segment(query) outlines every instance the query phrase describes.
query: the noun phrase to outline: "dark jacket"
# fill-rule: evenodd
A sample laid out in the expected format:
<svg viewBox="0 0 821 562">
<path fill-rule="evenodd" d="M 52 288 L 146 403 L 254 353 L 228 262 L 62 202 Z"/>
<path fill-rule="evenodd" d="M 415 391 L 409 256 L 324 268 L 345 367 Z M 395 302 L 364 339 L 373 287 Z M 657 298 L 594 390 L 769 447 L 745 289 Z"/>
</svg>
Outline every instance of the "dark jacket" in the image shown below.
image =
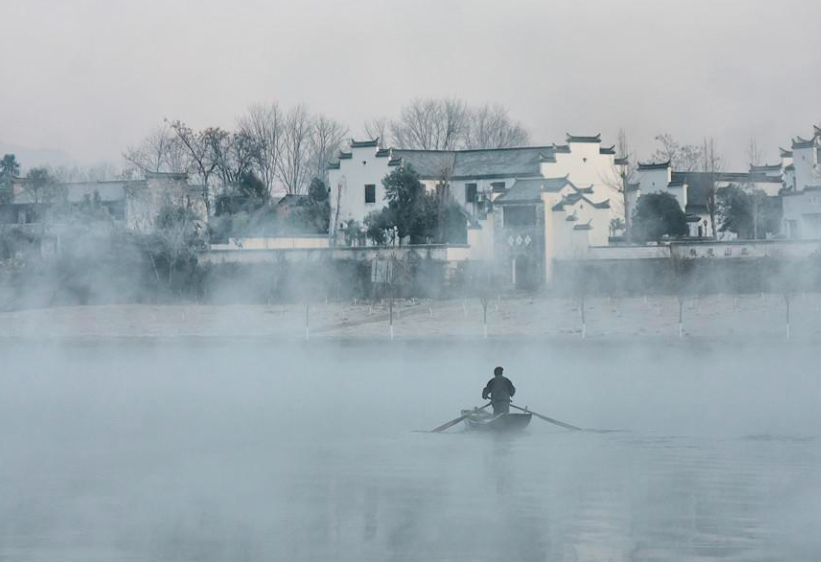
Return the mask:
<svg viewBox="0 0 821 562">
<path fill-rule="evenodd" d="M 490 396 L 492 402 L 510 402 L 516 391 L 515 387 L 509 379 L 503 376 L 494 376 L 487 384 L 482 393 L 482 398 L 487 400 Z"/>
</svg>

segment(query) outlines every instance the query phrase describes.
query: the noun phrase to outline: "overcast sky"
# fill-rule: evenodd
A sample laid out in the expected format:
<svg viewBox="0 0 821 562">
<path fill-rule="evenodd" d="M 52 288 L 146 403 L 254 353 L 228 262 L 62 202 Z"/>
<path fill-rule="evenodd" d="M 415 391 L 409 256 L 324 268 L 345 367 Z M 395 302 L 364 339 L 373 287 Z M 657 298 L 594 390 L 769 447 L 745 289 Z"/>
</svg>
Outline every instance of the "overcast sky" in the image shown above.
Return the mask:
<svg viewBox="0 0 821 562">
<path fill-rule="evenodd" d="M 562 142 L 566 131 L 576 134 L 602 133 L 611 144 L 619 127 L 624 127 L 643 157 L 652 152 L 654 135 L 665 130 L 685 142 L 696 142 L 713 135 L 733 165 L 743 165 L 744 148 L 753 134 L 773 161 L 792 135 L 810 135 L 812 123 L 821 121 L 821 3 L 816 0 L 638 0 L 634 1 L 534 0 L 428 0 L 396 2 L 377 0 L 0 0 L 0 47 L 5 67 L 0 86 L 0 141 L 6 145 L 61 150 L 80 162 L 112 161 L 166 117 L 181 119 L 196 127 L 215 125 L 227 127 L 253 102 L 277 100 L 288 106 L 299 103 L 347 123 L 356 134 L 367 117 L 395 114 L 403 103 L 417 96 L 459 96 L 473 103 L 500 102 L 526 125 L 536 143 Z"/>
</svg>

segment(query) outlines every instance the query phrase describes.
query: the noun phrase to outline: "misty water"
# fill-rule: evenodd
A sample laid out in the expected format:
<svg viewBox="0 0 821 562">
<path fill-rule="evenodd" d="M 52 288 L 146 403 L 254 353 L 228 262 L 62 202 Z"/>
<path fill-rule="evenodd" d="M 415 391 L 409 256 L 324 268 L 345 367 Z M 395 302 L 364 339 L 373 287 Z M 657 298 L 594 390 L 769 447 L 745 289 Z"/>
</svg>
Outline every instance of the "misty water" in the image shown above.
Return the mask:
<svg viewBox="0 0 821 562">
<path fill-rule="evenodd" d="M 818 560 L 821 555 L 821 466 L 818 353 L 812 346 L 759 342 L 755 345 L 576 343 L 471 342 L 290 345 L 235 341 L 0 345 L 0 560 L 116 561 L 121 560 L 307 561 L 684 560 Z M 547 415 L 585 427 L 620 431 L 573 433 L 534 419 L 527 431 L 513 438 L 463 433 L 461 426 L 444 434 L 420 433 L 457 416 L 461 408 L 481 404 L 481 389 L 498 363 L 518 387 L 517 402 Z"/>
</svg>

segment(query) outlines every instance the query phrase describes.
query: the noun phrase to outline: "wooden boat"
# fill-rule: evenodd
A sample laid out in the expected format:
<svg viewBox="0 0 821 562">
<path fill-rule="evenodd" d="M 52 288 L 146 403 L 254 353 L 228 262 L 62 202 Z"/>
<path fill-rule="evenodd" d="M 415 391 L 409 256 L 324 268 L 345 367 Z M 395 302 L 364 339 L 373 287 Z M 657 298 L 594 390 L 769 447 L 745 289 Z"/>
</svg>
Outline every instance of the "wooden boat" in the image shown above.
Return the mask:
<svg viewBox="0 0 821 562">
<path fill-rule="evenodd" d="M 528 426 L 531 420 L 532 415 L 529 413 L 510 413 L 495 415 L 482 410 L 462 410 L 462 415 L 466 416 L 464 420 L 468 430 L 472 431 L 495 432 L 508 432 L 521 430 Z"/>
</svg>

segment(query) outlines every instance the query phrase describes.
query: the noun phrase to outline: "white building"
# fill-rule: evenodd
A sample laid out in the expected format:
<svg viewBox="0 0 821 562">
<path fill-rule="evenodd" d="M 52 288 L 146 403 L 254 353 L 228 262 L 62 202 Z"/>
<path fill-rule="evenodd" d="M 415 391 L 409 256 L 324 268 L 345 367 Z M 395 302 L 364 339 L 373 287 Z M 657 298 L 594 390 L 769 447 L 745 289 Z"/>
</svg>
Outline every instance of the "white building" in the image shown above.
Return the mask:
<svg viewBox="0 0 821 562">
<path fill-rule="evenodd" d="M 783 187 L 782 172 L 782 165 L 751 167 L 750 172 L 719 172 L 715 173 L 674 171 L 670 161 L 659 163 L 639 163 L 637 170 L 637 182 L 631 186 L 629 202 L 632 209 L 642 194 L 664 192 L 674 196 L 685 214 L 689 225 L 689 237 L 713 237 L 708 200 L 708 195 L 711 189 L 719 189 L 731 185 L 736 185 L 745 189 L 765 192 L 769 196 L 778 196 Z"/>
<path fill-rule="evenodd" d="M 821 128 L 815 126 L 812 138 L 808 140 L 800 137 L 793 138 L 791 150 L 781 150 L 785 189 L 782 191 L 784 235 L 792 239 L 821 239 L 821 169 L 819 154 L 821 150 Z"/>
<path fill-rule="evenodd" d="M 492 149 L 435 151 L 379 148 L 378 140 L 351 143 L 350 152 L 343 152 L 329 170 L 331 213 L 331 237 L 350 221 L 363 222 L 368 213 L 387 206 L 382 179 L 398 166 L 411 165 L 419 175 L 421 182 L 429 192 L 445 187 L 470 218 L 469 242 L 475 259 L 508 260 L 515 280 L 516 262 L 526 253 L 533 267 L 520 266 L 522 271 L 540 271 L 549 279 L 552 258 L 572 254 L 577 248 L 608 244 L 612 219 L 624 217 L 618 190 L 621 163 L 615 156 L 614 147 L 602 147 L 600 136 L 568 136 L 564 145 Z M 519 231 L 528 230 L 519 243 Z"/>
<path fill-rule="evenodd" d="M 189 184 L 187 174 L 159 173 L 148 173 L 143 180 L 90 182 L 52 184 L 34 187 L 28 178 L 14 178 L 8 200 L 0 203 L 0 224 L 14 224 L 20 226 L 38 224 L 51 215 L 54 208 L 63 205 L 78 207 L 93 205 L 100 209 L 105 209 L 114 222 L 122 224 L 130 230 L 152 231 L 158 214 L 162 206 L 181 206 L 191 211 L 204 226 L 208 220 L 202 186 Z"/>
</svg>

